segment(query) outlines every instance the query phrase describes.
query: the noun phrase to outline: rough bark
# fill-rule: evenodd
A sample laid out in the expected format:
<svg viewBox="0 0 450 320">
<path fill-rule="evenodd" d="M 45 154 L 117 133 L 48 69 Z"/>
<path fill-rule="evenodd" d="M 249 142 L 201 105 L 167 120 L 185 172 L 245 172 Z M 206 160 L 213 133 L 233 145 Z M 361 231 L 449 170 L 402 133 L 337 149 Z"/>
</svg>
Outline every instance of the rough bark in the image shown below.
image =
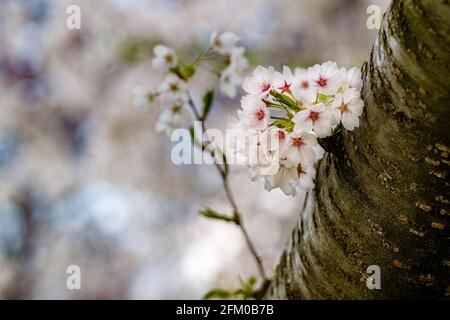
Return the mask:
<svg viewBox="0 0 450 320">
<path fill-rule="evenodd" d="M 365 109 L 360 126 L 352 132 L 341 131 L 327 143 L 331 148 L 319 165 L 315 191 L 308 194 L 305 209 L 301 214 L 289 244 L 282 256 L 265 297 L 286 299 L 389 299 L 406 298 L 429 299 L 448 299 L 450 295 L 449 203 L 450 199 L 448 174 L 450 162 L 449 94 L 450 11 L 449 0 L 394 0 L 384 17 L 381 30 L 367 62 L 363 67 Z M 377 264 L 381 269 L 381 290 L 369 290 L 366 286 L 366 267 Z"/>
</svg>

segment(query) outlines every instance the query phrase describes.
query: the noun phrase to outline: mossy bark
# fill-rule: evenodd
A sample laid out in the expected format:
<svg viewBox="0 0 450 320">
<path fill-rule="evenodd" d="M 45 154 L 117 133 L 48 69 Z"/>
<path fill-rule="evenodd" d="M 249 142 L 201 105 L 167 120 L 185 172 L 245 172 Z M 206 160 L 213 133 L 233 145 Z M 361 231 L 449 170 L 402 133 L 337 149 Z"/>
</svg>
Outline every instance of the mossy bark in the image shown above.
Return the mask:
<svg viewBox="0 0 450 320">
<path fill-rule="evenodd" d="M 360 127 L 351 132 L 343 130 L 326 142 L 330 147 L 325 157 L 320 161 L 315 191 L 308 193 L 306 206 L 300 217 L 264 298 L 297 299 L 390 299 L 405 298 L 428 299 L 449 299 L 450 293 L 449 173 L 450 157 L 449 91 L 450 9 L 448 0 L 394 0 L 385 14 L 380 32 L 369 59 L 363 67 L 365 109 Z M 366 286 L 366 267 L 377 264 L 381 270 L 381 290 L 369 290 Z"/>
</svg>

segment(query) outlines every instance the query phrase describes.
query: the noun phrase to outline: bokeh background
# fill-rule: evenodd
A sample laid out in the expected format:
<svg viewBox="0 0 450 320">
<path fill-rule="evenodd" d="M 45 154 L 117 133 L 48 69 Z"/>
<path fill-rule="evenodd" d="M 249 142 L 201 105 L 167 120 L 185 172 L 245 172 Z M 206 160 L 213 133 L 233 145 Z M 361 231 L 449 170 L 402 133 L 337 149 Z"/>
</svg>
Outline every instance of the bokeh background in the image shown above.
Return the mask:
<svg viewBox="0 0 450 320">
<path fill-rule="evenodd" d="M 375 4 L 384 12 L 388 4 L 386 0 L 72 0 L 0 0 L 0 298 L 65 299 L 117 298 L 122 299 L 199 298 L 212 287 L 237 288 L 240 277 L 244 279 L 257 273 L 239 230 L 233 225 L 201 218 L 197 212 L 200 207 L 208 205 L 224 212 L 229 212 L 218 174 L 212 166 L 189 165 L 177 166 L 170 161 L 171 143 L 167 137 L 154 131 L 156 114 L 132 107 L 133 89 L 136 85 L 155 86 L 162 79 L 151 68 L 152 47 L 158 43 L 168 44 L 189 57 L 207 46 L 209 35 L 213 30 L 231 30 L 241 36 L 240 44 L 246 47 L 252 68 L 259 64 L 280 67 L 284 64 L 304 67 L 331 59 L 343 66 L 361 66 L 368 54 L 378 31 L 366 28 L 367 6 Z M 259 184 L 250 181 L 246 168 L 232 167 L 231 183 L 253 239 L 268 269 L 274 268 L 302 207 L 304 195 L 291 198 L 276 190 L 269 193 Z M 208 127 L 224 128 L 239 105 L 239 98 L 232 100 L 220 98 L 208 121 Z M 82 290 L 66 290 L 66 267 L 73 264 L 81 266 Z M 66 29 L 66 9 L 71 3 L 81 7 L 81 30 Z M 194 99 L 200 97 L 207 84 L 199 80 L 195 85 Z"/>
</svg>

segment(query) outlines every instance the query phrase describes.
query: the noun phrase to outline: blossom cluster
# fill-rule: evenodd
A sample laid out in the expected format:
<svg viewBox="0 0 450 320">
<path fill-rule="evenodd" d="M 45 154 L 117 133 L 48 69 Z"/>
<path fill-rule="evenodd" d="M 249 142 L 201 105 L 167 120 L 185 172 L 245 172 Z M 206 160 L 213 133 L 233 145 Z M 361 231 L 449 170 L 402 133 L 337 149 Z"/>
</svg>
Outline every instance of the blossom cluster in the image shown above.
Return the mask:
<svg viewBox="0 0 450 320">
<path fill-rule="evenodd" d="M 161 112 L 155 130 L 163 132 L 170 136 L 174 129 L 192 127 L 193 117 L 189 87 L 189 81 L 195 74 L 200 65 L 211 71 L 218 77 L 219 91 L 227 97 L 234 98 L 237 92 L 237 88 L 241 85 L 244 72 L 248 65 L 248 61 L 245 55 L 245 48 L 237 46 L 238 38 L 233 32 L 218 33 L 213 31 L 210 38 L 210 45 L 206 50 L 199 54 L 193 63 L 184 63 L 172 48 L 164 45 L 158 45 L 154 47 L 154 57 L 152 61 L 152 68 L 165 76 L 162 82 L 155 88 L 136 87 L 133 104 L 138 107 L 149 108 L 160 108 Z M 213 70 L 206 62 L 215 62 Z"/>
<path fill-rule="evenodd" d="M 243 88 L 247 94 L 241 100 L 241 109 L 237 111 L 238 117 L 230 126 L 247 138 L 233 145 L 233 151 L 241 156 L 250 168 L 254 179 L 263 179 L 267 190 L 279 188 L 287 195 L 295 195 L 297 188 L 308 190 L 314 187 L 316 161 L 323 156 L 323 150 L 318 143 L 318 138 L 329 137 L 340 123 L 347 131 L 359 126 L 359 118 L 362 114 L 364 105 L 360 95 L 362 87 L 361 72 L 355 67 L 348 70 L 338 67 L 335 62 L 329 61 L 306 69 L 296 68 L 293 73 L 286 65 L 280 73 L 271 67 L 267 68 L 259 66 L 243 81 Z"/>
</svg>

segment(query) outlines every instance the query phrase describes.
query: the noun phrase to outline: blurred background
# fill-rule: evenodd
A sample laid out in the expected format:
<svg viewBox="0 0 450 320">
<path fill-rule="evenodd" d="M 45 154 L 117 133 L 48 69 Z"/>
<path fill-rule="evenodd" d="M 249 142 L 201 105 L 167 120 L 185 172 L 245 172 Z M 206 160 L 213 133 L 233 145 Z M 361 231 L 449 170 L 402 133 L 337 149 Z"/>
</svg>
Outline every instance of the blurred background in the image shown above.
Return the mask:
<svg viewBox="0 0 450 320">
<path fill-rule="evenodd" d="M 154 126 L 157 114 L 132 107 L 133 89 L 136 85 L 155 86 L 162 79 L 151 68 L 152 47 L 162 42 L 190 57 L 207 46 L 210 32 L 230 30 L 238 34 L 251 62 L 249 72 L 258 64 L 280 68 L 283 64 L 304 67 L 331 59 L 344 67 L 361 66 L 368 55 L 378 31 L 366 28 L 367 6 L 375 4 L 384 12 L 388 4 L 387 0 L 81 0 L 0 0 L 0 298 L 5 299 L 113 299 L 198 299 L 212 287 L 237 288 L 240 280 L 258 273 L 239 231 L 234 225 L 206 219 L 198 215 L 198 209 L 206 205 L 223 212 L 230 212 L 223 192 L 220 178 L 213 166 L 190 165 L 176 166 L 170 161 L 171 142 L 166 136 L 155 132 Z M 231 184 L 251 235 L 268 269 L 274 270 L 303 204 L 304 195 L 288 197 L 278 190 L 266 192 L 261 184 L 250 181 L 246 168 L 232 166 Z M 239 106 L 239 96 L 235 100 L 219 99 L 208 120 L 208 127 L 223 128 Z M 81 7 L 81 30 L 66 29 L 67 7 L 72 3 Z M 66 289 L 67 268 L 70 264 L 81 267 L 81 290 Z M 200 97 L 206 84 L 199 81 L 193 95 Z"/>
</svg>

